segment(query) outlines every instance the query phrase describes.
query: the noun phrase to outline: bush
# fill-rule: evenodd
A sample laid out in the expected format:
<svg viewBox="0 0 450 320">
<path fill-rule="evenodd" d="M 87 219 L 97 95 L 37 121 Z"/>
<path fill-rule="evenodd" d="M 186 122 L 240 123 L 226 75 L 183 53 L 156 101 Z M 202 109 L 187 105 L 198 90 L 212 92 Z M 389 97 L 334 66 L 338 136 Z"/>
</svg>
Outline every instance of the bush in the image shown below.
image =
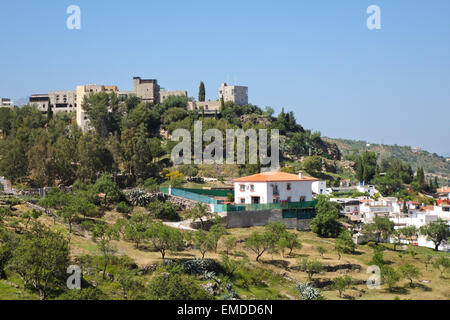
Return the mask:
<svg viewBox="0 0 450 320">
<path fill-rule="evenodd" d="M 89 287 L 89 288 L 78 290 L 71 290 L 63 294 L 56 299 L 59 300 L 79 300 L 77 301 L 86 300 L 107 300 L 108 298 L 106 294 L 105 294 L 99 289 L 95 287 Z"/>
<path fill-rule="evenodd" d="M 137 206 L 144 207 L 148 205 L 151 201 L 152 200 L 150 194 L 149 194 L 144 191 L 140 189 L 134 189 L 126 194 L 126 196 L 129 201 L 133 206 Z"/>
<path fill-rule="evenodd" d="M 180 217 L 177 211 L 177 209 L 171 202 L 167 202 L 153 201 L 155 202 L 151 202 L 147 207 L 147 211 L 148 209 L 153 215 L 156 219 L 166 220 L 171 221 L 179 221 Z"/>
<path fill-rule="evenodd" d="M 92 232 L 93 231 L 95 227 L 95 223 L 93 221 L 89 220 L 85 220 L 81 222 L 81 227 L 87 230 L 88 231 Z"/>
<path fill-rule="evenodd" d="M 162 273 L 151 280 L 148 286 L 148 298 L 151 300 L 213 300 L 214 298 L 210 293 L 196 283 L 191 277 L 176 273 Z"/>
<path fill-rule="evenodd" d="M 121 202 L 117 205 L 116 210 L 118 212 L 124 214 L 129 214 L 131 212 L 131 208 L 124 202 Z"/>
<path fill-rule="evenodd" d="M 221 267 L 215 260 L 205 259 L 195 259 L 191 260 L 187 260 L 183 262 L 183 263 L 186 273 L 196 275 L 202 275 L 206 272 L 211 272 L 220 273 L 223 271 Z"/>
<path fill-rule="evenodd" d="M 296 287 L 296 289 L 299 293 L 302 299 L 305 300 L 319 300 L 323 299 L 322 295 L 318 289 L 314 288 L 306 283 L 299 283 Z"/>
</svg>

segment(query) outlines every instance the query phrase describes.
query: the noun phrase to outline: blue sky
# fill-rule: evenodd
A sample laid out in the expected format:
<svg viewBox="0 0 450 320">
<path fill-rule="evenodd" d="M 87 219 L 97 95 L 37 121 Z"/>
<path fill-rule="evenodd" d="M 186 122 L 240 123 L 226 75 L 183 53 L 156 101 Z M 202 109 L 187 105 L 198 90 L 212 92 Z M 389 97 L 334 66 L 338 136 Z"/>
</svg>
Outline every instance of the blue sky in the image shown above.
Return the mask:
<svg viewBox="0 0 450 320">
<path fill-rule="evenodd" d="M 197 96 L 200 81 L 205 81 L 208 99 L 216 99 L 218 87 L 222 81 L 249 86 L 249 101 L 261 107 L 271 106 L 278 112 L 283 108 L 294 111 L 297 119 L 304 127 L 320 131 L 325 136 L 366 140 L 376 143 L 418 146 L 442 155 L 450 155 L 450 0 L 384 1 L 379 0 L 241 1 L 217 1 L 213 0 L 171 1 L 134 0 L 126 1 L 84 0 L 33 1 L 16 0 L 0 2 L 0 96 L 16 99 L 53 90 L 74 89 L 77 84 L 93 83 L 118 85 L 121 90 L 132 90 L 132 76 L 157 79 L 162 87 L 173 90 L 184 89 L 192 96 Z M 67 7 L 73 3 L 81 7 L 81 30 L 66 29 Z M 371 30 L 366 27 L 367 7 L 373 4 L 380 6 L 382 30 Z"/>
</svg>

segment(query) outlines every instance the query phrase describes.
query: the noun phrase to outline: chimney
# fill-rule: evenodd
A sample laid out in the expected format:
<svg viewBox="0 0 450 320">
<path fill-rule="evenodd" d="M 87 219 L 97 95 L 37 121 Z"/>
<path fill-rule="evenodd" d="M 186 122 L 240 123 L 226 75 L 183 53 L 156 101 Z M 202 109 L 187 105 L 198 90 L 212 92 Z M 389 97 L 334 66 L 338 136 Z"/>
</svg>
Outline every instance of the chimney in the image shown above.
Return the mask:
<svg viewBox="0 0 450 320">
<path fill-rule="evenodd" d="M 300 171 L 298 175 L 300 180 L 304 179 L 303 178 L 303 173 L 301 172 Z"/>
</svg>

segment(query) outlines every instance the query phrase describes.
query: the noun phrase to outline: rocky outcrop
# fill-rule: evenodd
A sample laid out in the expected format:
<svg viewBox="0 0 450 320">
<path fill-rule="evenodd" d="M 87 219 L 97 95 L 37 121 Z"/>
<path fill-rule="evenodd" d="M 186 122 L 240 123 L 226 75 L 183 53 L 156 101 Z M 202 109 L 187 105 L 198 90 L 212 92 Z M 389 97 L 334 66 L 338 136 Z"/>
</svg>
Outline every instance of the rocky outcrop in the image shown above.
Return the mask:
<svg viewBox="0 0 450 320">
<path fill-rule="evenodd" d="M 172 203 L 176 206 L 180 207 L 183 210 L 192 210 L 195 206 L 197 202 L 184 198 L 179 197 L 170 195 L 164 195 L 167 197 L 166 201 L 170 201 Z"/>
</svg>

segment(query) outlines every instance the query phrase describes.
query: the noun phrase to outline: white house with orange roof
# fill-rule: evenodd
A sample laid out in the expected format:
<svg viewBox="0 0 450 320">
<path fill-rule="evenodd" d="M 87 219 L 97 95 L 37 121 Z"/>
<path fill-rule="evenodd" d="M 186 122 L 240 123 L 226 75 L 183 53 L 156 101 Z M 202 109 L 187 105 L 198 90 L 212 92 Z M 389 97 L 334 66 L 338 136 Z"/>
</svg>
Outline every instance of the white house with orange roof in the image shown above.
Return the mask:
<svg viewBox="0 0 450 320">
<path fill-rule="evenodd" d="M 301 172 L 297 175 L 278 171 L 276 172 L 267 172 L 240 178 L 233 180 L 234 184 L 235 204 L 262 204 L 286 202 L 293 202 L 312 201 L 312 183 L 320 180 L 312 177 L 306 176 Z"/>
<path fill-rule="evenodd" d="M 448 186 L 442 186 L 442 187 L 437 189 L 436 192 L 438 195 L 440 199 L 450 199 L 450 187 Z"/>
</svg>

